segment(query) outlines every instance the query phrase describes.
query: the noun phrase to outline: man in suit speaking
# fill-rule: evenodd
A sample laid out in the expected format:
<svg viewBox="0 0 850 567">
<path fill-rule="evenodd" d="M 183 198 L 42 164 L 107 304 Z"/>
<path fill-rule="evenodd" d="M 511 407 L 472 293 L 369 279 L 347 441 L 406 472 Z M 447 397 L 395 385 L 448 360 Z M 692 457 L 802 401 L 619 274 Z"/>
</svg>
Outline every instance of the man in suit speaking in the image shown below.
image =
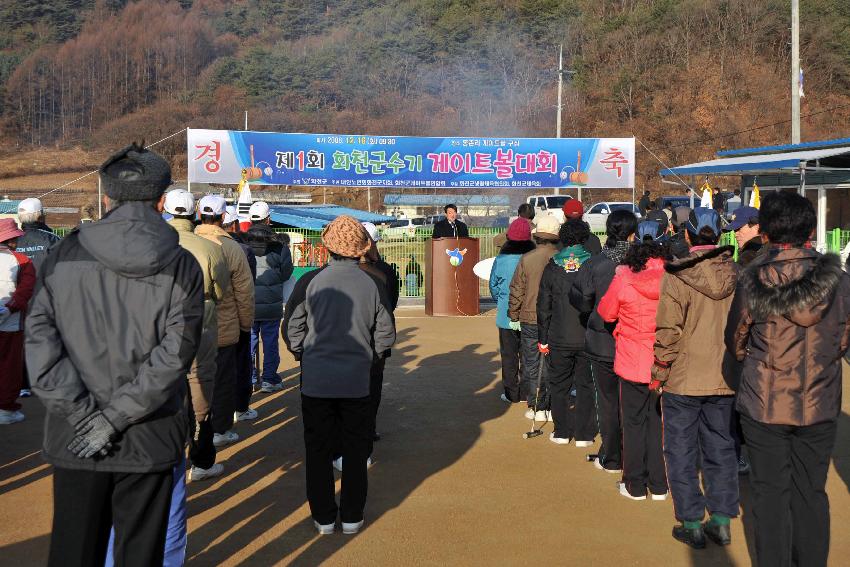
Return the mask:
<svg viewBox="0 0 850 567">
<path fill-rule="evenodd" d="M 444 207 L 446 218 L 436 223 L 433 230 L 432 239 L 443 238 L 465 238 L 469 236 L 468 228 L 466 224 L 457 219 L 457 207 L 453 204 L 449 204 Z"/>
</svg>

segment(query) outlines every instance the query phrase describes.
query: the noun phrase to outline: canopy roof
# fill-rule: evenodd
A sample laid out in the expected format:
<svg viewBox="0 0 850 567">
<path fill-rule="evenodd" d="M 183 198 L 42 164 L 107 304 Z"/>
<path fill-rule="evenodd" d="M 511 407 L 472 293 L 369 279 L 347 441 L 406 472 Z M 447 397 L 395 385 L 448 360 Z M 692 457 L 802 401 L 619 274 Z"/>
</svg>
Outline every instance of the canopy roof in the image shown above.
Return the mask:
<svg viewBox="0 0 850 567">
<path fill-rule="evenodd" d="M 305 229 L 320 230 L 340 215 L 349 215 L 361 222 L 383 223 L 395 220 L 396 218 L 334 205 L 288 206 L 272 205 L 270 209 L 270 217 L 274 223 L 291 227 Z"/>
<path fill-rule="evenodd" d="M 800 168 L 801 162 L 815 162 L 814 168 L 806 164 L 806 170 L 830 170 L 850 168 L 850 139 L 844 145 L 828 148 L 791 151 L 776 153 L 759 153 L 749 154 L 750 150 L 742 150 L 748 154 L 700 162 L 661 170 L 661 176 L 728 175 L 748 175 L 789 173 Z M 772 148 L 782 148 L 782 146 L 773 146 L 762 150 Z M 799 144 L 792 147 L 803 145 Z"/>
</svg>

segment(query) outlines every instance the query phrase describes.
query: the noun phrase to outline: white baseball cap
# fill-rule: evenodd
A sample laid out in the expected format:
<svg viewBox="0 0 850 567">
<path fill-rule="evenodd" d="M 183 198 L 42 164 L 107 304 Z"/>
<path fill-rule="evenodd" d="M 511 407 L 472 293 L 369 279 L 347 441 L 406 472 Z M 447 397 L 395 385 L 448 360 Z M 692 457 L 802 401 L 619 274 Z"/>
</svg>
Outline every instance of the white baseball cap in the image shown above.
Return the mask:
<svg viewBox="0 0 850 567">
<path fill-rule="evenodd" d="M 222 216 L 225 212 L 226 206 L 226 202 L 224 198 L 218 195 L 205 195 L 200 201 L 198 206 L 199 212 L 203 215 Z"/>
<path fill-rule="evenodd" d="M 164 209 L 168 214 L 175 215 L 186 216 L 194 214 L 195 204 L 193 195 L 188 191 L 181 189 L 175 189 L 167 193 L 165 198 Z"/>
<path fill-rule="evenodd" d="M 377 242 L 381 241 L 381 237 L 377 228 L 373 223 L 369 222 L 363 222 L 362 225 L 366 230 L 373 242 Z"/>
<path fill-rule="evenodd" d="M 17 209 L 18 213 L 41 213 L 43 210 L 43 206 L 41 202 L 38 198 L 26 198 L 20 202 Z"/>
<path fill-rule="evenodd" d="M 262 201 L 255 201 L 250 207 L 249 212 L 250 220 L 253 221 L 264 220 L 270 216 L 270 210 L 269 206 L 266 202 Z"/>
<path fill-rule="evenodd" d="M 223 225 L 228 225 L 234 222 L 238 221 L 238 215 L 237 208 L 232 205 L 225 207 L 225 213 L 223 221 Z"/>
</svg>

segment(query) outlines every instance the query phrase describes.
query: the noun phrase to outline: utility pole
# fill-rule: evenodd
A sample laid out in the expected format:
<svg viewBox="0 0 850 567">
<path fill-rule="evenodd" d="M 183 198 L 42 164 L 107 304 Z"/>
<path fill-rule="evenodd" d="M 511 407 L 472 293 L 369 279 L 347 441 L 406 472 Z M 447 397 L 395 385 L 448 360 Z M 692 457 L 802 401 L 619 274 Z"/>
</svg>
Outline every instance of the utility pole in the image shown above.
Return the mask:
<svg viewBox="0 0 850 567">
<path fill-rule="evenodd" d="M 800 86 L 799 79 L 800 71 L 799 50 L 800 46 L 799 35 L 799 0 L 791 0 L 792 17 L 791 37 L 792 35 L 792 51 L 791 55 L 792 63 L 792 67 L 791 71 L 792 77 L 791 85 L 792 89 L 791 95 L 792 109 L 792 144 L 797 144 L 801 142 L 800 129 Z"/>
<path fill-rule="evenodd" d="M 556 138 L 561 138 L 562 112 L 562 100 L 563 78 L 563 47 L 561 43 L 559 50 L 559 60 L 558 79 L 556 125 Z M 558 186 L 555 189 L 555 196 L 560 194 Z"/>
<path fill-rule="evenodd" d="M 371 214 L 372 211 L 371 200 L 371 186 L 367 186 L 367 194 L 368 210 Z"/>
<path fill-rule="evenodd" d="M 563 46 L 561 45 L 559 49 L 559 60 L 558 79 L 557 102 L 556 136 L 556 138 L 561 138 L 562 128 L 562 101 L 563 79 Z"/>
<path fill-rule="evenodd" d="M 246 109 L 244 112 L 244 130 L 247 131 L 248 129 L 248 112 Z"/>
</svg>

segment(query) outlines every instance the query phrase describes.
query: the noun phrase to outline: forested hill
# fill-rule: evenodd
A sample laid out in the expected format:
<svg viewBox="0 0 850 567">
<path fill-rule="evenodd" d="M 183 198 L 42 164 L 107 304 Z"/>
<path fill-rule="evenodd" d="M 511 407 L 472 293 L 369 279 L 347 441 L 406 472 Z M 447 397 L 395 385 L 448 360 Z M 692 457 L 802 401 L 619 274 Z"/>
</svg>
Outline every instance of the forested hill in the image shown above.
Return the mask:
<svg viewBox="0 0 850 567">
<path fill-rule="evenodd" d="M 436 135 L 554 136 L 558 44 L 563 44 L 566 67 L 574 71 L 565 88 L 564 136 L 637 136 L 667 162 L 706 158 L 716 149 L 786 141 L 789 137 L 790 0 L 179 0 L 4 0 L 0 6 L 0 84 L 5 147 L 36 146 L 102 148 L 142 135 L 151 140 L 184 127 L 240 128 L 247 108 L 253 130 Z M 802 65 L 805 70 L 804 114 L 803 137 L 808 140 L 850 134 L 850 8 L 848 0 L 807 0 L 802 3 Z M 640 176 L 654 179 L 658 164 L 644 151 L 639 158 Z"/>
</svg>

